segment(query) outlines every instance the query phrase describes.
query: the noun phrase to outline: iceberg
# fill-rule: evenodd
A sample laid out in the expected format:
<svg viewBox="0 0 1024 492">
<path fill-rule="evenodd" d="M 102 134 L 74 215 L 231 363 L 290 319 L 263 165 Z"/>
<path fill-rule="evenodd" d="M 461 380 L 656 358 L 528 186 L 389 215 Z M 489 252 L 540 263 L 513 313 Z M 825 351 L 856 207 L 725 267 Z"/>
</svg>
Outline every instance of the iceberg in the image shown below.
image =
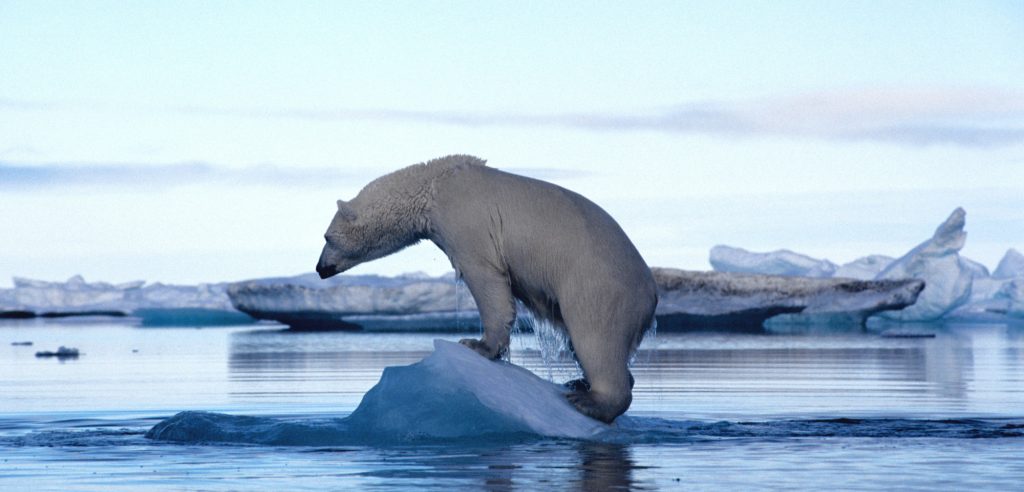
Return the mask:
<svg viewBox="0 0 1024 492">
<path fill-rule="evenodd" d="M 710 262 L 714 270 L 720 272 L 744 273 L 806 277 L 832 277 L 838 267 L 828 260 L 821 260 L 787 250 L 781 250 L 765 253 L 750 252 L 745 249 L 723 245 L 717 245 L 710 250 Z"/>
<path fill-rule="evenodd" d="M 883 313 L 879 316 L 888 319 L 902 321 L 929 321 L 939 319 L 966 303 L 970 299 L 972 282 L 977 271 L 958 255 L 966 240 L 966 233 L 964 229 L 966 212 L 961 208 L 957 208 L 936 230 L 932 238 L 925 241 L 891 264 L 877 276 L 875 280 L 914 278 L 925 280 L 925 286 L 916 303 L 902 310 Z"/>
<path fill-rule="evenodd" d="M 972 278 L 977 279 L 990 277 L 990 273 L 987 267 L 981 263 L 961 255 L 960 260 L 962 267 L 968 270 L 971 274 Z"/>
<path fill-rule="evenodd" d="M 564 397 L 568 390 L 561 386 L 544 380 L 525 369 L 507 362 L 488 360 L 458 343 L 435 340 L 433 353 L 421 361 L 407 366 L 386 368 L 377 384 L 366 393 L 358 407 L 348 417 L 316 422 L 293 422 L 263 418 L 196 412 L 182 412 L 157 424 L 146 434 L 149 439 L 183 442 L 226 442 L 283 445 L 304 445 L 383 444 L 435 439 L 463 439 L 505 437 L 528 435 L 581 439 L 593 438 L 614 427 L 594 420 L 578 412 Z"/>
<path fill-rule="evenodd" d="M 1024 277 L 1024 255 L 1015 249 L 1010 248 L 1005 254 L 998 264 L 991 276 L 994 278 L 1004 279 L 1020 277 Z"/>
<path fill-rule="evenodd" d="M 1008 283 L 1000 292 L 998 296 L 1005 297 L 1008 301 L 1007 315 L 1017 318 L 1024 318 L 1024 277 L 1020 277 Z"/>
<path fill-rule="evenodd" d="M 288 278 L 261 279 L 234 283 L 228 286 L 227 293 L 235 308 L 256 318 L 275 320 L 296 328 L 305 329 L 370 329 L 381 330 L 398 329 L 421 330 L 450 329 L 464 326 L 475 332 L 479 318 L 473 298 L 465 288 L 460 288 L 452 273 L 439 277 L 431 277 L 420 274 L 409 274 L 396 277 L 385 277 L 372 275 L 354 276 L 337 276 L 325 281 L 320 279 L 314 274 Z"/>
<path fill-rule="evenodd" d="M 850 278 L 860 280 L 873 280 L 882 271 L 896 259 L 883 255 L 870 255 L 842 265 L 834 272 L 833 276 L 837 278 Z"/>
<path fill-rule="evenodd" d="M 867 317 L 886 310 L 900 309 L 913 304 L 924 287 L 921 280 L 905 279 L 866 281 L 839 278 L 829 279 L 714 272 L 698 272 L 656 267 L 652 271 L 659 289 L 659 301 L 656 313 L 659 329 L 675 330 L 701 328 L 719 328 L 761 330 L 769 319 L 781 324 L 823 322 L 863 325 Z M 789 316 L 777 320 L 772 317 L 800 312 L 800 316 Z"/>
<path fill-rule="evenodd" d="M 969 301 L 945 315 L 945 319 L 969 322 L 998 322 L 1004 320 L 1006 316 L 1012 315 L 1013 303 L 1014 279 L 990 277 L 986 278 L 975 278 L 971 285 L 971 295 Z"/>
<path fill-rule="evenodd" d="M 138 281 L 116 284 L 101 282 L 86 282 L 82 276 L 74 275 L 65 282 L 54 282 L 14 277 L 14 289 L 0 289 L 0 314 L 7 313 L 9 318 L 21 313 L 25 317 L 59 317 L 81 315 L 112 315 L 116 316 L 133 315 L 141 318 L 144 325 L 153 319 L 163 323 L 184 319 L 212 321 L 249 322 L 254 321 L 233 308 L 227 295 L 227 284 L 171 285 Z"/>
</svg>

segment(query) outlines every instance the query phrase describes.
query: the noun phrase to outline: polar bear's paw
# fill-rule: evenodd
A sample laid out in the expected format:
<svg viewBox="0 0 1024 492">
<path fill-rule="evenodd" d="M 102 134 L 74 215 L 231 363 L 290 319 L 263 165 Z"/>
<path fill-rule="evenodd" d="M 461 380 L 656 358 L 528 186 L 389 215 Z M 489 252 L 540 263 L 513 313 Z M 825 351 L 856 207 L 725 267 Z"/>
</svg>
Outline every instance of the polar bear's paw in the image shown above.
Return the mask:
<svg viewBox="0 0 1024 492">
<path fill-rule="evenodd" d="M 592 391 L 572 391 L 566 395 L 569 402 L 581 413 L 594 419 L 608 423 L 615 418 L 613 416 L 609 417 L 604 407 L 594 400 Z"/>
<path fill-rule="evenodd" d="M 563 386 L 568 389 L 572 392 L 585 392 L 590 390 L 590 386 L 589 382 L 585 379 L 581 378 L 582 379 L 576 379 L 565 382 Z"/>
<path fill-rule="evenodd" d="M 500 358 L 501 352 L 499 349 L 492 347 L 482 340 L 472 339 L 467 338 L 459 341 L 459 343 L 475 351 L 482 356 L 492 360 Z"/>
</svg>

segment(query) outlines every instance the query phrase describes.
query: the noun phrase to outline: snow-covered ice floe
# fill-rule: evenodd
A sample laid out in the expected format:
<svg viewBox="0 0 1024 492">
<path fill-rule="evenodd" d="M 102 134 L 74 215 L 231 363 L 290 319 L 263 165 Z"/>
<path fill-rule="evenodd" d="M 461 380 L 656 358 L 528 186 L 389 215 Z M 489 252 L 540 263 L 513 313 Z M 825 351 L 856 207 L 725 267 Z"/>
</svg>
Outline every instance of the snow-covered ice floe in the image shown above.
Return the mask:
<svg viewBox="0 0 1024 492">
<path fill-rule="evenodd" d="M 461 326 L 470 331 L 478 331 L 479 316 L 474 300 L 465 287 L 458 284 L 453 273 L 438 277 L 417 273 L 391 277 L 371 275 L 353 276 L 340 275 L 324 281 L 313 274 L 282 278 L 260 279 L 231 284 L 227 291 L 233 305 L 239 310 L 257 318 L 275 320 L 298 329 L 371 329 L 377 331 L 400 330 L 450 330 Z"/>
<path fill-rule="evenodd" d="M 861 326 L 869 316 L 887 310 L 900 309 L 913 304 L 924 286 L 923 281 L 912 279 L 869 281 L 840 278 L 831 279 L 713 272 L 699 272 L 655 267 L 653 271 L 659 290 L 659 301 L 657 315 L 659 329 L 720 328 L 760 330 L 768 319 L 780 324 L 828 323 Z"/>
<path fill-rule="evenodd" d="M 494 435 L 530 435 L 582 439 L 591 438 L 613 428 L 579 413 L 566 399 L 564 387 L 542 379 L 525 369 L 507 362 L 488 360 L 458 343 L 434 340 L 434 353 L 412 365 L 386 368 L 377 384 L 366 393 L 358 407 L 346 418 L 300 422 L 199 412 L 182 412 L 154 426 L 146 436 L 152 439 L 182 442 L 227 442 L 284 445 L 321 445 L 355 443 L 381 444 L 423 439 L 451 439 L 484 437 Z"/>
</svg>

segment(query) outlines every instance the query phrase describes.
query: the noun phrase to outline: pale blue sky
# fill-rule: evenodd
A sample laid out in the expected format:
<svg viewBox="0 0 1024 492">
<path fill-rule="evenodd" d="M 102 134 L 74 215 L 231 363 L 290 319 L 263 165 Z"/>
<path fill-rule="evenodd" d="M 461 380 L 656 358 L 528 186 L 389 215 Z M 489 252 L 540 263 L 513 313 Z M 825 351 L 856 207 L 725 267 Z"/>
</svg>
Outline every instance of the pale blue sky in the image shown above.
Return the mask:
<svg viewBox="0 0 1024 492">
<path fill-rule="evenodd" d="M 60 280 L 78 272 L 96 280 L 218 281 L 311 271 L 336 198 L 349 198 L 368 180 L 397 168 L 449 153 L 474 153 L 500 168 L 547 179 L 588 195 L 617 217 L 651 265 L 706 269 L 708 248 L 720 242 L 758 250 L 788 248 L 842 263 L 870 253 L 899 255 L 926 237 L 958 205 L 968 210 L 968 255 L 993 267 L 1006 248 L 1024 246 L 1024 2 L 1010 2 L 388 2 L 0 2 L 0 286 L 14 275 Z M 360 267 L 354 272 L 446 271 L 448 262 L 431 246 L 419 246 L 394 257 Z"/>
</svg>

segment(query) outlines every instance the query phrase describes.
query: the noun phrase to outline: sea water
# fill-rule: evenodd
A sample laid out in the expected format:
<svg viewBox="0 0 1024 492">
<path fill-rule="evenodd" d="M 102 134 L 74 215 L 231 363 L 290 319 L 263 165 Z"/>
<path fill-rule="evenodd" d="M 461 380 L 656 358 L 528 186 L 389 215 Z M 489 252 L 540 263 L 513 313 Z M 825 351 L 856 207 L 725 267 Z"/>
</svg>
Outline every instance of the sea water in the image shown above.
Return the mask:
<svg viewBox="0 0 1024 492">
<path fill-rule="evenodd" d="M 609 433 L 580 439 L 546 437 L 524 432 L 443 438 L 411 434 L 408 439 L 353 438 L 343 424 L 387 367 L 414 364 L 431 354 L 435 339 L 457 341 L 465 334 L 292 333 L 275 324 L 225 328 L 138 328 L 129 320 L 25 320 L 0 323 L 0 490 L 274 489 L 283 490 L 355 488 L 449 490 L 453 488 L 494 490 L 711 489 L 1017 489 L 1024 478 L 1024 327 L 1011 325 L 960 325 L 913 327 L 935 335 L 931 338 L 887 338 L 874 331 L 779 335 L 740 333 L 658 333 L 657 346 L 643 346 L 632 370 L 636 378 L 633 406 Z M 512 361 L 543 377 L 549 369 L 534 335 L 523 334 L 514 339 Z M 149 439 L 146 432 L 175 415 L 192 423 L 206 422 L 211 426 L 190 440 Z M 81 355 L 73 359 L 36 358 L 34 353 L 62 346 L 79 348 Z M 208 431 L 239 430 L 241 438 L 229 443 L 214 439 Z"/>
</svg>

